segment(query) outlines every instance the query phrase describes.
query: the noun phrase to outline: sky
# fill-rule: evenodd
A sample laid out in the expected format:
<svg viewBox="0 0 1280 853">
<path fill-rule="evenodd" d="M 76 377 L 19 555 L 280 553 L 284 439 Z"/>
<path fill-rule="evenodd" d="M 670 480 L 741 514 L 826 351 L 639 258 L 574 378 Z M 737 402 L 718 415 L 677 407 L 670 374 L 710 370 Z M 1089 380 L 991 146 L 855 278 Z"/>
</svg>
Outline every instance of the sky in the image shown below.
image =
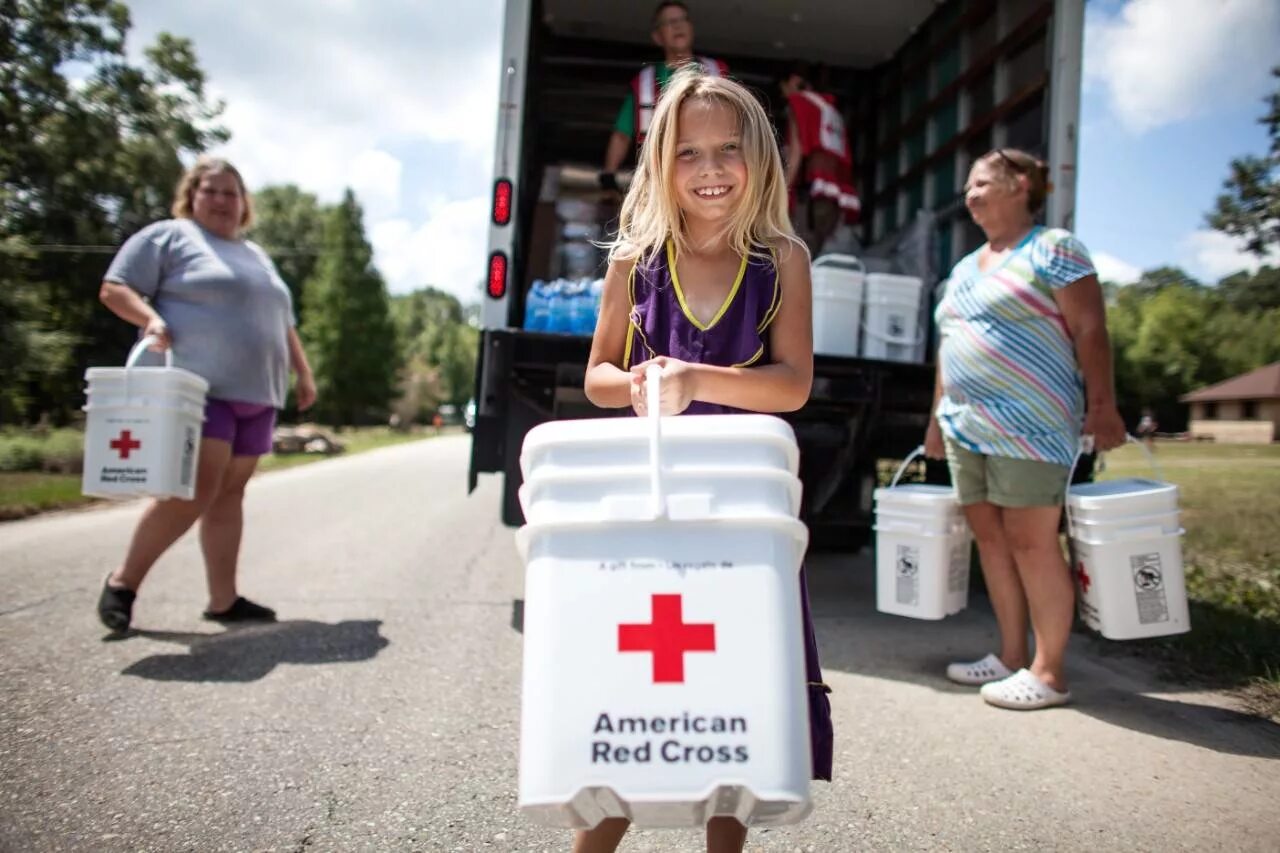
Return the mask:
<svg viewBox="0 0 1280 853">
<path fill-rule="evenodd" d="M 272 0 L 268 2 L 129 0 L 133 21 L 128 48 L 137 59 L 160 30 L 192 38 L 212 96 L 225 99 L 230 142 L 214 152 L 235 162 L 251 188 L 292 182 L 332 203 L 350 186 L 362 204 L 376 263 L 394 294 L 432 285 L 475 302 L 484 273 L 498 87 L 503 0 Z M 1228 237 L 1208 229 L 1203 217 L 1213 204 L 1232 157 L 1266 151 L 1262 99 L 1273 87 L 1268 69 L 1280 63 L 1280 3 L 1275 0 L 1090 0 L 1086 8 L 1086 38 L 1076 231 L 1092 251 L 1103 279 L 1135 281 L 1142 269 L 1178 264 L 1207 283 L 1259 263 Z"/>
</svg>

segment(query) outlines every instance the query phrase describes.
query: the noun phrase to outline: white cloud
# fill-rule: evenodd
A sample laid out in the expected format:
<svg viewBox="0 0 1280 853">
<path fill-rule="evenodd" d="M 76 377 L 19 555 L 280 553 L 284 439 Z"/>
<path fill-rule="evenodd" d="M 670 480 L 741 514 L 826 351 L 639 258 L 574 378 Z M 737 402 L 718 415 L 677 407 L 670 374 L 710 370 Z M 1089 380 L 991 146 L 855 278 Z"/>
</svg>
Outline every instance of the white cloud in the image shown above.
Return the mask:
<svg viewBox="0 0 1280 853">
<path fill-rule="evenodd" d="M 332 204 L 350 186 L 361 202 L 377 265 L 395 291 L 433 283 L 474 300 L 474 283 L 483 277 L 488 185 L 497 107 L 502 0 L 483 0 L 450 6 L 418 0 L 380 0 L 375 4 L 338 0 L 280 0 L 250 4 L 216 0 L 193 4 L 154 0 L 131 0 L 134 25 L 129 47 L 136 59 L 161 29 L 192 39 L 211 94 L 228 103 L 221 121 L 233 132 L 230 142 L 215 152 L 237 163 L 251 187 L 292 182 Z M 479 196 L 484 196 L 485 211 L 474 214 Z"/>
<path fill-rule="evenodd" d="M 405 292 L 429 284 L 451 292 L 465 302 L 477 300 L 480 294 L 479 285 L 484 279 L 488 231 L 489 199 L 487 195 L 442 204 L 431 212 L 426 221 L 416 226 L 403 218 L 376 223 L 369 232 L 378 260 L 378 264 L 392 292 Z"/>
<path fill-rule="evenodd" d="M 367 219 L 376 220 L 395 215 L 400 211 L 400 192 L 403 167 L 399 160 L 383 151 L 372 149 L 366 149 L 358 154 L 352 162 L 351 185 L 364 205 Z"/>
<path fill-rule="evenodd" d="M 1219 231 L 1205 229 L 1195 231 L 1183 239 L 1179 248 L 1182 266 L 1196 278 L 1207 283 L 1215 283 L 1223 278 L 1243 270 L 1253 273 L 1264 263 L 1274 266 L 1280 266 L 1280 250 L 1272 250 L 1267 257 L 1261 258 L 1244 250 L 1242 240 Z"/>
<path fill-rule="evenodd" d="M 1111 282 L 1121 284 L 1132 284 L 1141 277 L 1142 269 L 1106 252 L 1094 251 L 1091 255 L 1101 281 Z"/>
<path fill-rule="evenodd" d="M 1107 89 L 1112 112 L 1127 129 L 1136 133 L 1202 114 L 1214 108 L 1251 102 L 1268 90 L 1270 66 L 1276 61 L 1276 45 L 1280 40 L 1280 4 L 1273 0 L 1130 0 L 1114 18 L 1090 18 L 1086 32 L 1085 72 L 1090 83 Z"/>
</svg>

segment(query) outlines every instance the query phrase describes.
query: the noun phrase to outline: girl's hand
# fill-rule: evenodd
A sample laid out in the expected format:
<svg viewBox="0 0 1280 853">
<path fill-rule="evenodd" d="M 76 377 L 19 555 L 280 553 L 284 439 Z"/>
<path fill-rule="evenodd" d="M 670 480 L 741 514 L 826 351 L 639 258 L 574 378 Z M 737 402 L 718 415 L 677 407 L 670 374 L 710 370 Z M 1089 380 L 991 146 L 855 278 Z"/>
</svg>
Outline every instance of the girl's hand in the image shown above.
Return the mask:
<svg viewBox="0 0 1280 853">
<path fill-rule="evenodd" d="M 1123 445 L 1126 440 L 1126 428 L 1115 404 L 1096 407 L 1090 407 L 1086 415 L 1083 432 L 1087 436 L 1093 436 L 1095 452 L 1105 452 Z"/>
<path fill-rule="evenodd" d="M 632 366 L 631 398 L 633 410 L 642 417 L 648 414 L 646 381 L 646 368 L 651 365 L 658 365 L 662 370 L 660 385 L 660 415 L 668 416 L 683 413 L 696 398 L 696 377 L 695 366 L 690 363 L 663 356 Z"/>
<path fill-rule="evenodd" d="M 945 445 L 940 427 L 937 420 L 931 417 L 927 429 L 924 442 L 925 454 L 926 458 L 934 460 L 942 460 L 946 459 Z"/>
<path fill-rule="evenodd" d="M 172 338 L 166 324 L 162 318 L 157 315 L 144 326 L 143 335 L 155 337 L 158 341 L 147 349 L 156 352 L 164 352 L 172 347 Z"/>
<path fill-rule="evenodd" d="M 309 409 L 315 402 L 317 395 L 315 382 L 309 371 L 298 374 L 295 386 L 295 392 L 297 407 L 300 412 Z"/>
</svg>

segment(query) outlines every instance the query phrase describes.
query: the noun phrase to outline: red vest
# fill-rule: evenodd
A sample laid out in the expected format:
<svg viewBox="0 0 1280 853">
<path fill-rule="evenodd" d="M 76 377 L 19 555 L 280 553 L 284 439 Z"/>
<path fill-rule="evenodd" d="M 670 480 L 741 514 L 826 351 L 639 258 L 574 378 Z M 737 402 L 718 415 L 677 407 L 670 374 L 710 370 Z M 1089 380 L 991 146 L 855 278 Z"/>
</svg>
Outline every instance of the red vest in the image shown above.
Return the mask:
<svg viewBox="0 0 1280 853">
<path fill-rule="evenodd" d="M 826 151 L 851 168 L 853 163 L 843 118 L 834 105 L 834 97 L 810 91 L 801 91 L 787 96 L 793 119 L 796 124 L 802 150 L 801 156 L 807 157 L 816 150 Z"/>
<path fill-rule="evenodd" d="M 860 209 L 860 202 L 852 182 L 852 155 L 843 118 L 835 107 L 833 96 L 809 91 L 802 91 L 788 95 L 788 103 L 802 151 L 789 154 L 802 157 L 806 162 L 804 174 L 810 196 L 829 198 L 837 202 L 848 220 L 854 221 Z M 819 152 L 830 156 L 816 159 L 831 164 L 834 159 L 834 168 L 819 168 L 810 156 Z"/>
<path fill-rule="evenodd" d="M 636 145 L 642 144 L 652 121 L 655 104 L 660 94 L 655 65 L 646 65 L 633 79 L 631 84 L 635 114 L 634 124 Z M 695 58 L 708 76 L 717 77 L 725 76 L 728 67 L 718 60 L 704 56 Z"/>
</svg>

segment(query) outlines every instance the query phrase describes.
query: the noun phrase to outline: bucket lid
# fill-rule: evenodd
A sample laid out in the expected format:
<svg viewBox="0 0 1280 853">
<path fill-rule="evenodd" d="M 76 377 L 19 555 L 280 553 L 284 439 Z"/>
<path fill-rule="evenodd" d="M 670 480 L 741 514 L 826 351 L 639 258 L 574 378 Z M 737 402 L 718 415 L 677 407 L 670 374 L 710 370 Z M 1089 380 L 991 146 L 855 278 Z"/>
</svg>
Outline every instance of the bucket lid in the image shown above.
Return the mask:
<svg viewBox="0 0 1280 853">
<path fill-rule="evenodd" d="M 1126 500 L 1134 498 L 1154 498 L 1168 503 L 1173 509 L 1177 505 L 1177 485 L 1143 478 L 1126 478 L 1077 485 L 1073 486 L 1069 489 L 1069 503 L 1073 508 L 1088 509 L 1115 509 Z"/>
<path fill-rule="evenodd" d="M 788 536 L 796 549 L 796 568 L 798 569 L 808 544 L 809 532 L 805 524 L 796 519 L 780 516 L 756 516 L 752 517 L 716 518 L 689 520 L 655 519 L 595 520 L 560 520 L 528 523 L 518 529 L 515 535 L 517 549 L 522 560 L 527 562 L 529 549 L 536 538 L 543 535 L 557 533 L 585 533 L 598 536 L 603 541 L 608 541 L 610 532 L 629 532 L 651 530 L 657 540 L 661 540 L 663 531 L 667 529 L 696 527 L 717 528 L 729 535 L 736 529 L 745 528 L 754 532 L 764 528 L 771 528 Z"/>
<path fill-rule="evenodd" d="M 674 442 L 696 442 L 756 441 L 765 444 L 784 447 L 790 471 L 794 473 L 798 466 L 798 450 L 793 429 L 782 419 L 770 415 L 744 414 L 740 415 L 681 415 L 662 418 L 662 440 L 664 445 Z M 648 445 L 650 427 L 645 418 L 631 417 L 614 417 L 555 421 L 540 424 L 528 432 L 523 443 L 520 462 L 524 476 L 530 476 L 531 459 L 540 452 L 561 447 L 630 444 Z"/>
<path fill-rule="evenodd" d="M 146 382 L 149 386 L 158 382 L 179 385 L 184 384 L 198 387 L 203 393 L 208 390 L 209 384 L 207 380 L 195 373 L 178 367 L 136 367 L 132 368 L 114 367 L 90 367 L 85 371 L 84 378 L 91 386 L 96 383 L 113 384 L 127 381 L 131 384 L 135 382 Z"/>
<path fill-rule="evenodd" d="M 877 503 L 882 504 L 906 505 L 927 506 L 932 509 L 954 508 L 958 510 L 957 495 L 953 487 L 924 484 L 908 484 L 890 488 L 877 488 L 874 492 L 874 497 Z"/>
</svg>

